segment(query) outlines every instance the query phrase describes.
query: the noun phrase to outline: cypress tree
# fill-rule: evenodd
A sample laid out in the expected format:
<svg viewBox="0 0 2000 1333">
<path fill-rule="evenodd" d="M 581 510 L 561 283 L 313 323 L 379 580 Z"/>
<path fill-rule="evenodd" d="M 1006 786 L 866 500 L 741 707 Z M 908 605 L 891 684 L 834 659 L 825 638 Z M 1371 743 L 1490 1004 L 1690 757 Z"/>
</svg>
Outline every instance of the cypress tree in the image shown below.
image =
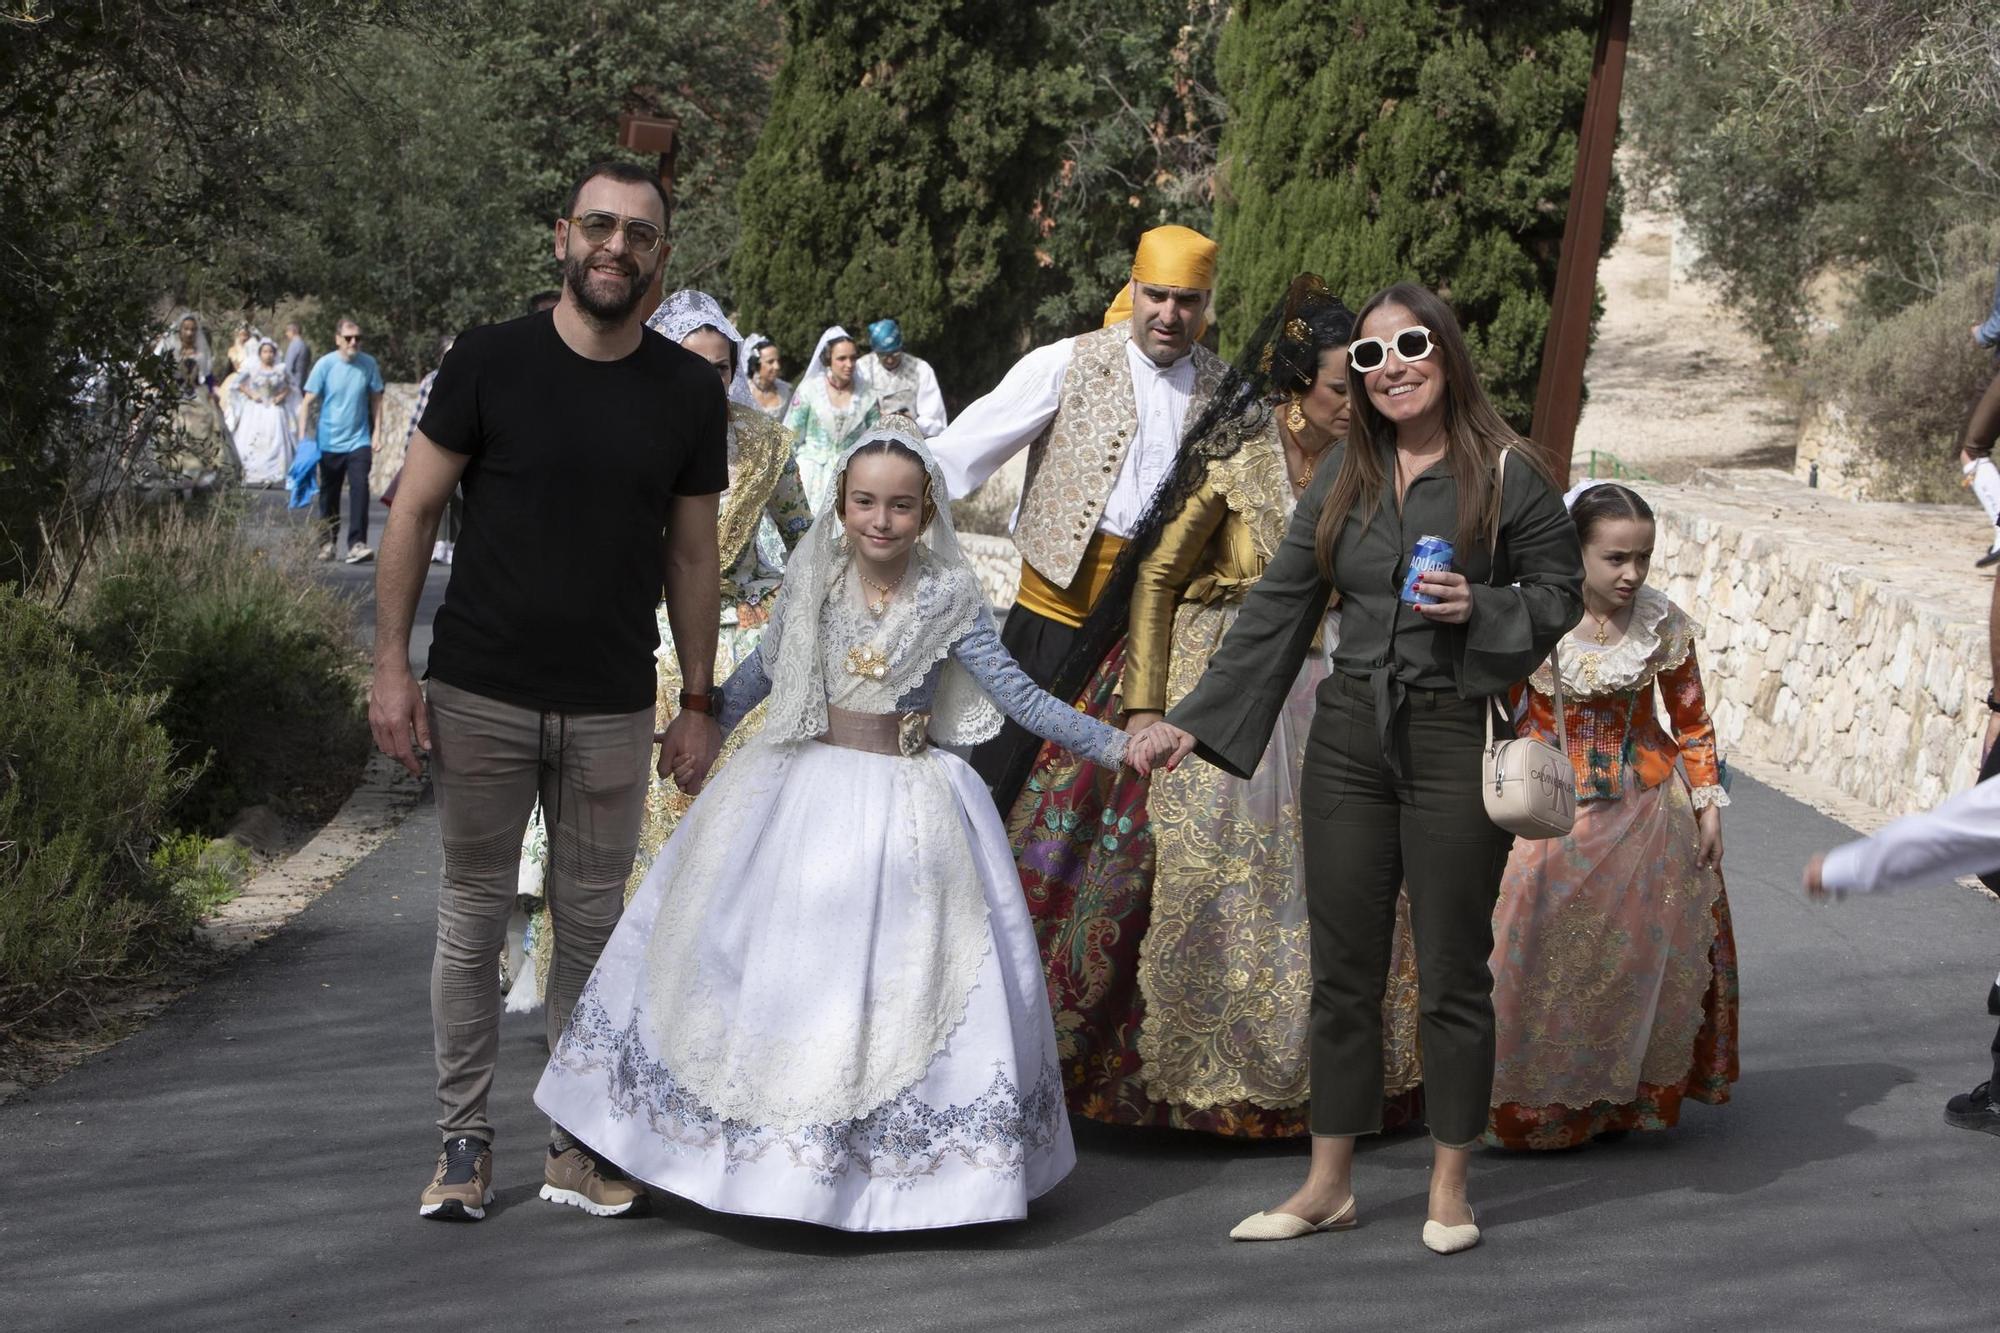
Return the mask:
<svg viewBox="0 0 2000 1333">
<path fill-rule="evenodd" d="M 865 322 L 886 315 L 899 319 L 909 349 L 933 363 L 948 394 L 960 399 L 987 388 L 1024 348 L 1038 287 L 1032 200 L 1053 167 L 1068 111 L 1084 99 L 1080 75 L 1051 61 L 1044 4 L 1004 0 L 902 0 L 894 6 L 869 6 L 825 0 L 787 0 L 788 50 L 773 89 L 771 110 L 738 194 L 744 234 L 731 263 L 732 286 L 745 321 L 777 340 L 794 366 L 809 353 L 823 327 L 838 321 L 859 335 Z"/>
<path fill-rule="evenodd" d="M 1217 299 L 1225 350 L 1244 337 L 1298 271 L 1317 271 L 1352 305 L 1394 280 L 1415 279 L 1445 295 L 1466 326 L 1476 364 L 1498 408 L 1520 429 L 1529 425 L 1595 39 L 1596 4 L 1584 0 L 1241 0 L 1218 51 L 1218 76 L 1233 117 L 1224 138 L 1216 224 L 1222 257 Z M 1604 243 L 1616 235 L 1616 197 Z"/>
</svg>

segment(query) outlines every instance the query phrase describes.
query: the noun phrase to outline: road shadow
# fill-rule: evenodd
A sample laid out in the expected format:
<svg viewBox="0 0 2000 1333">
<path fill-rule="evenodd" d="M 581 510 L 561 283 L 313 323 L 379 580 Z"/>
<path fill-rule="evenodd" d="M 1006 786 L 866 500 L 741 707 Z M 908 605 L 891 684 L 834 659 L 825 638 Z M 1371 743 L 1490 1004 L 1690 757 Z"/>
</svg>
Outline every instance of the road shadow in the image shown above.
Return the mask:
<svg viewBox="0 0 2000 1333">
<path fill-rule="evenodd" d="M 1615 1202 L 1635 1204 L 1651 1195 L 1691 1190 L 1699 1195 L 1730 1199 L 1753 1194 L 1804 1168 L 1862 1154 L 1878 1143 L 1877 1134 L 1849 1121 L 1854 1112 L 1882 1101 L 1895 1087 L 1915 1080 L 1913 1071 L 1888 1063 L 1868 1062 L 1754 1071 L 1735 1085 L 1731 1103 L 1718 1107 L 1685 1103 L 1681 1124 L 1672 1131 L 1633 1134 L 1621 1142 L 1556 1153 L 1487 1150 L 1475 1162 L 1474 1197 L 1491 1201 L 1493 1222 L 1521 1224 Z"/>
</svg>

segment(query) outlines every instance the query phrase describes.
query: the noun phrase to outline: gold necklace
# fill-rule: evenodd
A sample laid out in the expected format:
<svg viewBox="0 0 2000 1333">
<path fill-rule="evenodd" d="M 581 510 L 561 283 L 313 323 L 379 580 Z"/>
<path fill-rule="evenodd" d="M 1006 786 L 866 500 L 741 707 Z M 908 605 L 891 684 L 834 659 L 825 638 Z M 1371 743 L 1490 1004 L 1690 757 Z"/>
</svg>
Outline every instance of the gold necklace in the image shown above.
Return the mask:
<svg viewBox="0 0 2000 1333">
<path fill-rule="evenodd" d="M 877 590 L 880 594 L 879 599 L 871 600 L 864 594 L 864 602 L 872 615 L 879 619 L 886 614 L 892 595 L 908 575 L 908 565 L 892 584 L 884 585 L 874 580 L 857 568 L 856 573 L 864 584 Z"/>
<path fill-rule="evenodd" d="M 1303 461 L 1303 476 L 1291 479 L 1294 487 L 1302 491 L 1310 486 L 1317 462 L 1331 444 L 1331 440 L 1315 451 L 1308 451 L 1301 440 L 1299 431 L 1291 428 L 1289 421 L 1285 425 L 1291 442 L 1298 451 Z"/>
<path fill-rule="evenodd" d="M 1597 624 L 1597 629 L 1593 639 L 1598 646 L 1603 646 L 1607 643 L 1608 627 L 1612 616 L 1599 617 L 1586 606 L 1586 611 Z"/>
</svg>

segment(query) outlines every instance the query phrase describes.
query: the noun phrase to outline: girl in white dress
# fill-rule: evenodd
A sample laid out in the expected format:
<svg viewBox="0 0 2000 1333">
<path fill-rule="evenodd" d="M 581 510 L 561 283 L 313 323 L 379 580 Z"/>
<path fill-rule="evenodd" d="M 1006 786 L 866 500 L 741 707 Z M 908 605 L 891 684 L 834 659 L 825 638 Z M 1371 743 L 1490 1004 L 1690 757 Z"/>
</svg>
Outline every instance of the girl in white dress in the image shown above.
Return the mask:
<svg viewBox="0 0 2000 1333">
<path fill-rule="evenodd" d="M 1106 766 L 1151 760 L 1157 737 L 1127 737 L 1040 691 L 1002 648 L 977 578 L 957 545 L 936 462 L 910 426 L 875 428 L 839 457 L 821 514 L 797 551 L 759 648 L 722 688 L 725 731 L 768 695 L 766 723 L 682 818 L 606 947 L 537 1089 L 537 1104 L 592 1151 L 640 1179 L 713 1209 L 873 1232 L 1016 1219 L 1075 1164 L 1040 960 L 1008 842 L 986 787 L 956 752 L 998 732 L 1001 712 Z"/>
<path fill-rule="evenodd" d="M 297 405 L 297 392 L 279 362 L 275 341 L 265 338 L 257 346 L 255 357 L 233 380 L 230 423 L 237 451 L 243 467 L 245 484 L 264 486 L 283 485 L 287 479 L 296 443 L 293 431 Z"/>
</svg>

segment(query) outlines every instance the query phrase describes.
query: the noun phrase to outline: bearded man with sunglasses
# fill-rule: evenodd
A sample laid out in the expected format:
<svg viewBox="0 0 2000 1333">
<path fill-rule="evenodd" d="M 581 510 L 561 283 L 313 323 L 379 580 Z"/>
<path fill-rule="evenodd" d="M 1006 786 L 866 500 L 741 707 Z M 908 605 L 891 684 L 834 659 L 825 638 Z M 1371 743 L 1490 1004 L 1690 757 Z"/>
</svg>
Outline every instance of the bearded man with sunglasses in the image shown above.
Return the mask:
<svg viewBox="0 0 2000 1333">
<path fill-rule="evenodd" d="M 378 746 L 416 775 L 429 756 L 445 857 L 431 989 L 443 1149 L 419 1203 L 423 1217 L 477 1221 L 493 1196 L 489 1094 L 496 1065 L 500 1009 L 499 962 L 515 893 L 519 845 L 532 808 L 540 800 L 550 841 L 545 894 L 556 929 L 545 1029 L 552 1049 L 618 919 L 640 832 L 652 746 L 660 742 L 659 775 L 699 790 L 719 747 L 712 682 L 718 620 L 717 496 L 727 485 L 725 394 L 705 361 L 643 326 L 659 298 L 670 201 L 651 172 L 619 162 L 591 167 L 573 189 L 553 232 L 564 285 L 555 308 L 462 334 L 443 362 L 414 436 L 380 556 L 371 726 Z M 541 1196 L 603 1217 L 631 1213 L 645 1202 L 642 1188 L 553 1125 Z M 455 484 L 463 488 L 462 526 L 421 689 L 409 664 L 409 634 L 439 514 Z M 673 723 L 655 737 L 656 610 L 663 591 L 685 688 Z"/>
</svg>

